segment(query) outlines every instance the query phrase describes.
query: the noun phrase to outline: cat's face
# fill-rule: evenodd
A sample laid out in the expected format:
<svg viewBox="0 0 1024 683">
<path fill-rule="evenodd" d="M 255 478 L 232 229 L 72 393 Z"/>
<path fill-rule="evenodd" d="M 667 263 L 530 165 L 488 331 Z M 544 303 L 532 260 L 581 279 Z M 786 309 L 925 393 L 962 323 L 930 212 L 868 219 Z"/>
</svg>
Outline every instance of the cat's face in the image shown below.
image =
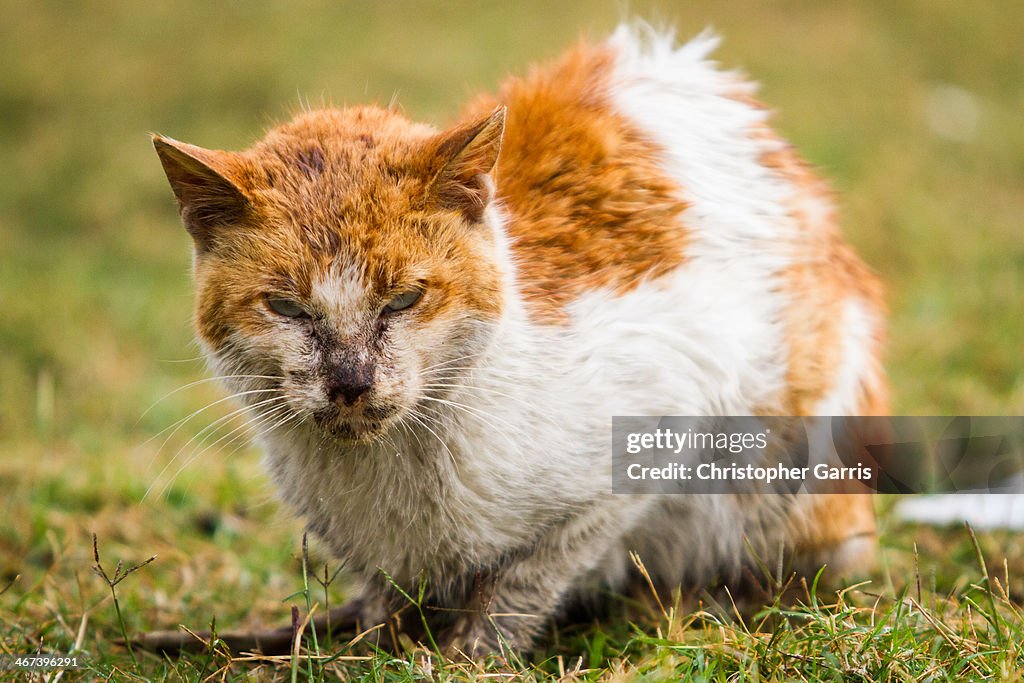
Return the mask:
<svg viewBox="0 0 1024 683">
<path fill-rule="evenodd" d="M 333 437 L 349 440 L 371 439 L 401 420 L 413 420 L 430 408 L 424 401 L 445 393 L 486 345 L 502 307 L 502 274 L 493 231 L 487 224 L 485 209 L 492 193 L 489 177 L 500 143 L 504 112 L 439 135 L 380 109 L 311 112 L 275 130 L 246 153 L 213 152 L 159 137 L 154 142 L 181 208 L 183 221 L 195 241 L 196 327 L 216 370 L 266 418 L 266 425 L 306 420 Z"/>
</svg>

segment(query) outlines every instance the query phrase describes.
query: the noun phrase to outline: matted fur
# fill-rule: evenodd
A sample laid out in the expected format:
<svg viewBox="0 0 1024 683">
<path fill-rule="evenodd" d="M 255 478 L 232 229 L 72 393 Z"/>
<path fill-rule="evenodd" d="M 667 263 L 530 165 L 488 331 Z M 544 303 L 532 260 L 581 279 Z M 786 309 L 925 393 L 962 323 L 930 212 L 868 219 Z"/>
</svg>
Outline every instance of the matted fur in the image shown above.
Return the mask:
<svg viewBox="0 0 1024 683">
<path fill-rule="evenodd" d="M 627 551 L 637 551 L 659 587 L 736 581 L 747 568 L 783 555 L 805 572 L 827 562 L 839 577 L 870 562 L 875 522 L 866 497 L 612 496 L 609 441 L 612 414 L 884 414 L 887 386 L 879 361 L 883 324 L 880 284 L 839 237 L 829 192 L 767 125 L 767 110 L 753 100 L 749 83 L 707 60 L 716 39 L 706 35 L 677 48 L 671 36 L 642 27 L 621 27 L 605 45 L 583 46 L 476 101 L 462 124 L 443 133 L 374 107 L 306 112 L 243 153 L 216 152 L 157 137 L 156 146 L 196 243 L 197 329 L 213 366 L 251 407 L 273 478 L 313 531 L 363 580 L 368 619 L 402 603 L 379 570 L 410 591 L 425 579 L 444 645 L 478 653 L 505 643 L 530 648 L 548 617 L 602 585 L 621 591 L 630 575 Z"/>
</svg>

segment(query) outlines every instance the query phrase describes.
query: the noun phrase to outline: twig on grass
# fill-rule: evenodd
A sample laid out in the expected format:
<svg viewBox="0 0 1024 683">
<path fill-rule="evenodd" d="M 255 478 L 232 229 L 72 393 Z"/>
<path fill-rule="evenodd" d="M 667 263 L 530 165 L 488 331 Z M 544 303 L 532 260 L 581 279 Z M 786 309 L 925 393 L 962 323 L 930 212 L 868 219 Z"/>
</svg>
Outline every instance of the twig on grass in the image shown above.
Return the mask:
<svg viewBox="0 0 1024 683">
<path fill-rule="evenodd" d="M 112 577 L 108 575 L 102 565 L 99 557 L 97 536 L 94 532 L 92 536 L 95 563 L 93 567 L 94 572 L 106 581 L 111 592 L 115 609 L 122 635 L 133 664 L 138 665 L 131 643 L 128 637 L 126 625 L 120 607 L 115 587 L 129 575 L 142 568 L 155 560 L 155 555 L 143 562 L 125 569 L 122 560 L 118 560 Z"/>
</svg>

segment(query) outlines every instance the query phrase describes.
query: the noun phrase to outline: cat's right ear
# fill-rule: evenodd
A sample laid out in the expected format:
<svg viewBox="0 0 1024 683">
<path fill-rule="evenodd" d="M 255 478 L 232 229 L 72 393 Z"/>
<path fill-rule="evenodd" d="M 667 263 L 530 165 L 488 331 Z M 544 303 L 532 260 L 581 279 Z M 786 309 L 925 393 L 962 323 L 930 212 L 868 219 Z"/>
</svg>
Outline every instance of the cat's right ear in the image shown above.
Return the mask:
<svg viewBox="0 0 1024 683">
<path fill-rule="evenodd" d="M 193 239 L 198 252 L 208 251 L 211 247 L 217 232 L 225 226 L 239 222 L 248 210 L 249 202 L 239 187 L 232 181 L 233 155 L 227 152 L 208 150 L 154 134 L 152 140 L 170 185 L 178 201 L 180 214 L 185 227 Z"/>
</svg>

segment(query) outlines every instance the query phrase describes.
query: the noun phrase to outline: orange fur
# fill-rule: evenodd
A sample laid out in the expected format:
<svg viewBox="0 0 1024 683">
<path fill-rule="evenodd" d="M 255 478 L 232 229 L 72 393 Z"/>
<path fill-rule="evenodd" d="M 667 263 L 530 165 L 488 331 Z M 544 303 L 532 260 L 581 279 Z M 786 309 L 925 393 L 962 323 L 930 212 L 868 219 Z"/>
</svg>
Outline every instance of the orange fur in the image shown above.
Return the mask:
<svg viewBox="0 0 1024 683">
<path fill-rule="evenodd" d="M 456 209 L 436 205 L 432 187 L 458 148 L 445 148 L 452 135 L 436 134 L 430 127 L 410 123 L 396 113 L 374 108 L 313 111 L 271 131 L 265 139 L 247 151 L 236 153 L 203 150 L 158 137 L 157 142 L 199 159 L 237 187 L 249 204 L 241 219 L 216 233 L 217 255 L 197 257 L 197 325 L 200 335 L 215 347 L 225 342 L 225 320 L 232 319 L 241 330 L 256 331 L 266 325 L 255 302 L 269 292 L 306 300 L 316 280 L 330 271 L 340 253 L 350 254 L 352 262 L 364 265 L 363 277 L 381 300 L 411 284 L 424 284 L 425 295 L 415 314 L 424 321 L 469 310 L 483 317 L 495 317 L 502 304 L 500 274 L 479 255 L 491 238 L 486 231 L 469 229 Z"/>
<path fill-rule="evenodd" d="M 754 132 L 755 136 L 781 144 L 776 150 L 763 155 L 762 163 L 782 176 L 797 191 L 788 209 L 797 227 L 795 264 L 786 272 L 785 287 L 792 300 L 784 318 L 789 356 L 784 404 L 788 415 L 811 415 L 832 388 L 843 360 L 844 304 L 851 297 L 860 299 L 871 314 L 881 317 L 885 308 L 881 282 L 841 239 L 829 188 L 792 149 L 765 127 Z M 872 496 L 861 492 L 858 485 L 835 485 L 836 493 L 816 496 L 794 511 L 789 521 L 798 555 L 836 563 L 835 550 L 847 543 L 859 543 L 860 550 L 854 557 L 844 558 L 845 566 L 831 568 L 842 573 L 865 570 L 872 564 L 876 523 Z M 857 414 L 865 416 L 889 415 L 887 383 L 880 364 L 884 333 L 880 320 L 875 329 L 871 356 L 874 366 L 867 382 L 862 385 Z"/>
<path fill-rule="evenodd" d="M 753 132 L 756 138 L 772 140 L 780 146 L 762 156 L 762 163 L 783 177 L 796 191 L 788 209 L 796 225 L 794 262 L 785 276 L 786 289 L 792 300 L 785 318 L 789 356 L 785 410 L 788 415 L 814 415 L 816 405 L 831 391 L 841 361 L 844 304 L 851 297 L 860 299 L 871 315 L 878 316 L 872 357 L 878 362 L 884 343 L 884 332 L 880 320 L 885 307 L 881 282 L 841 238 L 830 189 L 792 149 L 765 126 Z M 888 415 L 888 398 L 880 365 L 877 365 L 872 384 L 864 387 L 865 395 L 861 405 L 862 415 Z"/>
<path fill-rule="evenodd" d="M 850 297 L 861 299 L 870 315 L 877 316 L 872 354 L 875 365 L 871 381 L 863 387 L 860 415 L 889 415 L 889 399 L 886 380 L 880 362 L 885 341 L 882 320 L 885 313 L 884 291 L 880 280 L 842 239 L 830 188 L 796 152 L 792 146 L 781 138 L 767 124 L 758 124 L 750 132 L 751 138 L 769 144 L 772 150 L 761 154 L 761 163 L 781 177 L 795 191 L 787 209 L 795 225 L 793 264 L 785 275 L 785 290 L 792 300 L 784 320 L 789 358 L 786 395 L 783 400 L 783 413 L 794 416 L 814 414 L 816 406 L 832 388 L 841 361 L 844 303 Z M 763 112 L 769 109 L 745 88 L 739 88 L 729 96 Z"/>
<path fill-rule="evenodd" d="M 607 48 L 580 46 L 552 65 L 534 68 L 526 77 L 506 80 L 496 98 L 483 97 L 469 110 L 476 113 L 493 107 L 497 101 L 509 107 L 506 134 L 496 173 L 499 198 L 510 216 L 508 227 L 520 272 L 521 291 L 537 318 L 557 321 L 567 304 L 584 292 L 606 287 L 622 294 L 646 279 L 654 279 L 677 268 L 683 261 L 687 234 L 678 217 L 686 207 L 675 184 L 658 165 L 662 150 L 612 107 L 607 90 L 614 56 Z"/>
</svg>

